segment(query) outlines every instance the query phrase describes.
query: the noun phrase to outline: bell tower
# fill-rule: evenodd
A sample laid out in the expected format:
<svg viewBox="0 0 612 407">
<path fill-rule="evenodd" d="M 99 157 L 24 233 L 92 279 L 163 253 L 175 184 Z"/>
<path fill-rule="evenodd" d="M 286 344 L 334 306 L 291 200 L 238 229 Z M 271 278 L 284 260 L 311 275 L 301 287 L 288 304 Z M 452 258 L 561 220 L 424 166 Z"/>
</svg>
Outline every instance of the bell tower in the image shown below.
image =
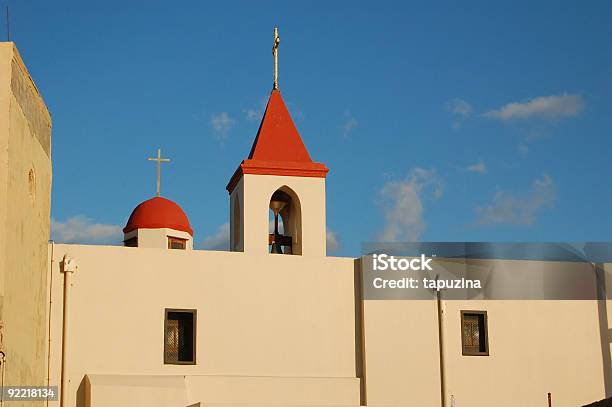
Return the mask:
<svg viewBox="0 0 612 407">
<path fill-rule="evenodd" d="M 297 130 L 278 89 L 278 48 L 279 40 L 276 28 L 273 51 L 275 61 L 274 84 L 265 112 L 248 158 L 242 161 L 226 186 L 230 196 L 230 251 L 318 256 L 326 256 L 326 229 L 325 180 L 328 170 L 324 164 L 313 162 Z"/>
</svg>

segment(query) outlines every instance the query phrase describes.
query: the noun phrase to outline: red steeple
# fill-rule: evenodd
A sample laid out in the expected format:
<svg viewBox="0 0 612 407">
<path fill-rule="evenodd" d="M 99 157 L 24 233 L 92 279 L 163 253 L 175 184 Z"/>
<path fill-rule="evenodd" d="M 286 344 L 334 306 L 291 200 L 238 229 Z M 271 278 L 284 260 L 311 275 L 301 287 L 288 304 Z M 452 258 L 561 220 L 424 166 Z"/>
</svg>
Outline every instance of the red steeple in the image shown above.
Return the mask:
<svg viewBox="0 0 612 407">
<path fill-rule="evenodd" d="M 271 94 L 262 120 L 248 158 L 258 160 L 276 160 L 302 162 L 312 162 L 312 161 L 300 136 L 285 105 L 279 90 L 273 90 Z"/>
<path fill-rule="evenodd" d="M 324 178 L 328 171 L 324 164 L 313 162 L 298 132 L 278 90 L 273 90 L 271 94 L 262 120 L 248 158 L 242 162 L 227 185 L 227 190 L 231 192 L 242 174 L 282 175 Z"/>
</svg>

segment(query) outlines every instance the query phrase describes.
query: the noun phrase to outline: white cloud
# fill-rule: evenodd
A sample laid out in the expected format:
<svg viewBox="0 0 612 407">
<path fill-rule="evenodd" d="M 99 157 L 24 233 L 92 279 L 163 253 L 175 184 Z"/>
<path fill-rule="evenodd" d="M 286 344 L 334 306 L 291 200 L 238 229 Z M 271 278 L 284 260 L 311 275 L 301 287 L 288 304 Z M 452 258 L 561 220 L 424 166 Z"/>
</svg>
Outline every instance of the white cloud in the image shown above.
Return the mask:
<svg viewBox="0 0 612 407">
<path fill-rule="evenodd" d="M 358 122 L 349 111 L 345 111 L 344 116 L 344 121 L 342 127 L 342 133 L 344 137 L 348 136 L 350 132 L 351 132 L 358 126 Z"/>
<path fill-rule="evenodd" d="M 330 252 L 335 252 L 339 250 L 340 246 L 339 240 L 336 232 L 328 228 L 327 227 L 326 234 L 326 243 L 327 251 Z"/>
<path fill-rule="evenodd" d="M 446 109 L 453 114 L 455 118 L 453 122 L 453 127 L 456 128 L 460 127 L 463 121 L 464 121 L 471 116 L 473 110 L 471 106 L 467 101 L 460 99 L 454 99 L 446 103 Z"/>
<path fill-rule="evenodd" d="M 503 224 L 521 225 L 525 226 L 532 225 L 535 221 L 536 215 L 544 209 L 553 205 L 556 198 L 556 188 L 553 181 L 548 175 L 544 174 L 540 179 L 536 178 L 533 182 L 531 190 L 521 196 L 517 194 L 501 190 L 497 191 L 490 204 L 476 209 L 478 223 L 482 225 Z"/>
<path fill-rule="evenodd" d="M 387 182 L 380 191 L 381 202 L 386 222 L 385 227 L 379 235 L 379 239 L 383 241 L 417 241 L 426 228 L 423 218 L 423 203 L 426 192 L 431 192 L 433 197 L 437 199 L 442 196 L 443 190 L 442 185 L 434 170 L 428 170 L 420 168 L 413 168 L 404 180 Z"/>
<path fill-rule="evenodd" d="M 483 114 L 487 117 L 504 121 L 535 118 L 550 119 L 555 119 L 576 116 L 584 109 L 584 102 L 582 96 L 578 94 L 569 94 L 565 93 L 560 95 L 542 96 L 534 98 L 525 102 L 517 102 L 509 103 L 496 110 L 492 110 Z"/>
<path fill-rule="evenodd" d="M 262 118 L 263 113 L 260 112 L 254 109 L 244 109 L 243 112 L 244 113 L 247 120 L 251 121 L 255 121 Z"/>
<path fill-rule="evenodd" d="M 468 118 L 472 113 L 472 108 L 470 104 L 466 101 L 461 99 L 454 99 L 449 101 L 446 106 L 449 111 L 454 114 L 459 116 L 464 119 Z"/>
<path fill-rule="evenodd" d="M 479 162 L 471 165 L 470 165 L 465 168 L 467 172 L 473 172 L 481 174 L 486 174 L 487 170 L 486 164 L 482 161 Z"/>
<path fill-rule="evenodd" d="M 226 139 L 229 134 L 229 132 L 234 125 L 235 121 L 231 118 L 227 112 L 222 112 L 218 114 L 213 114 L 210 119 L 210 123 L 215 133 L 220 140 Z"/>
<path fill-rule="evenodd" d="M 228 251 L 230 246 L 230 223 L 225 223 L 219 226 L 215 234 L 206 237 L 202 243 L 197 245 L 205 249 L 211 250 Z"/>
<path fill-rule="evenodd" d="M 244 109 L 241 111 L 244 113 L 245 117 L 248 121 L 258 121 L 262 119 L 267 103 L 267 98 L 262 98 L 256 106 Z"/>
<path fill-rule="evenodd" d="M 118 225 L 95 223 L 89 218 L 83 215 L 78 215 L 69 218 L 64 222 L 51 219 L 51 236 L 54 241 L 60 243 L 102 244 L 120 244 L 123 239 L 122 227 Z"/>
</svg>

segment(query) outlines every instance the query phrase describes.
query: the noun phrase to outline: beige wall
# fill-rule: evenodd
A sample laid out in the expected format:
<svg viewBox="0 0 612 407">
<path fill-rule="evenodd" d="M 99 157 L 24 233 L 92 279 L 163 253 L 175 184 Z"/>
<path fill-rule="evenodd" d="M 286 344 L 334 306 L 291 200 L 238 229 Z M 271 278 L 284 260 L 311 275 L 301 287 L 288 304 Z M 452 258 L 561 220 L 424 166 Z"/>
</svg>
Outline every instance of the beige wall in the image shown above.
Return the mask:
<svg viewBox="0 0 612 407">
<path fill-rule="evenodd" d="M 453 395 L 457 406 L 529 406 L 546 405 L 548 392 L 552 393 L 554 407 L 580 406 L 606 397 L 606 375 L 610 381 L 610 327 L 612 320 L 602 307 L 604 301 L 590 300 L 562 301 L 532 300 L 441 300 L 443 349 L 447 407 Z M 365 362 L 365 379 L 368 405 L 418 405 L 441 406 L 440 371 L 436 300 L 366 300 L 363 306 Z M 462 356 L 460 310 L 488 311 L 489 356 Z M 530 270 L 574 270 L 593 271 L 591 265 L 583 263 L 573 263 L 493 260 L 473 262 L 494 267 L 498 270 L 508 269 L 523 273 Z M 532 281 L 536 284 L 555 284 L 554 280 Z M 586 286 L 594 284 L 595 272 Z"/>
<path fill-rule="evenodd" d="M 490 403 L 501 406 L 515 406 L 514 400 L 522 400 L 525 405 L 533 405 L 546 402 L 548 391 L 552 394 L 554 407 L 567 407 L 587 404 L 605 397 L 604 366 L 600 336 L 607 334 L 600 325 L 598 311 L 600 303 L 594 300 L 561 301 L 529 300 L 495 301 L 443 301 L 443 313 L 447 378 L 447 396 L 454 394 L 458 404 Z M 473 261 L 481 266 L 494 266 L 497 272 L 509 271 L 506 276 L 517 276 L 514 280 L 505 280 L 505 286 L 530 284 L 537 287 L 562 289 L 566 278 L 575 289 L 579 286 L 595 298 L 596 271 L 590 263 L 576 262 L 555 262 L 504 260 L 486 261 Z M 489 334 L 489 357 L 461 356 L 460 310 L 487 310 Z M 524 278 L 530 275 L 541 275 L 540 280 Z M 479 392 L 474 392 L 474 383 L 478 383 Z M 459 374 L 468 371 L 469 375 Z"/>
<path fill-rule="evenodd" d="M 451 394 L 455 397 L 457 406 L 529 406 L 546 405 L 547 393 L 552 392 L 555 407 L 574 407 L 605 398 L 602 352 L 601 352 L 596 301 L 450 301 L 443 301 L 443 339 L 445 346 L 446 400 L 449 407 Z M 367 405 L 415 405 L 440 406 L 440 378 L 436 302 L 424 300 L 404 301 L 378 301 L 365 301 L 364 311 L 365 329 L 365 357 L 367 396 Z M 488 312 L 489 356 L 462 356 L 460 317 L 460 310 L 484 310 Z"/>
<path fill-rule="evenodd" d="M 59 271 L 59 262 L 67 252 L 79 264 L 79 269 L 72 277 L 69 343 L 67 370 L 70 380 L 71 405 L 85 375 L 201 375 L 277 377 L 296 378 L 298 384 L 307 378 L 318 378 L 332 390 L 339 379 L 353 378 L 348 390 L 339 384 L 338 396 L 349 405 L 359 398 L 359 384 L 355 377 L 354 259 L 204 251 L 174 251 L 155 249 L 101 246 L 55 245 L 53 266 L 52 361 L 53 383 L 59 383 L 60 370 L 63 275 Z M 197 365 L 163 365 L 163 325 L 165 308 L 197 308 Z M 238 397 L 228 391 L 226 397 Z"/>
<path fill-rule="evenodd" d="M 301 213 L 301 235 L 294 237 L 294 245 L 300 248 L 302 256 L 326 256 L 325 178 L 281 176 L 245 174 L 235 188 L 230 199 L 230 212 L 237 197 L 239 199 L 242 213 L 241 219 L 242 239 L 242 244 L 232 245 L 232 249 L 255 253 L 269 253 L 268 239 L 269 223 L 269 205 L 272 194 L 278 189 L 284 186 L 288 187 L 298 196 Z M 231 215 L 232 223 L 235 222 L 235 217 Z M 234 228 L 230 227 L 233 238 Z"/>
<path fill-rule="evenodd" d="M 50 154 L 51 120 L 48 112 L 13 43 L 0 43 L 0 288 L 2 295 L 3 348 L 6 353 L 5 385 L 42 385 L 46 383 L 46 329 L 48 249 L 50 218 L 51 164 Z"/>
<path fill-rule="evenodd" d="M 436 305 L 434 301 L 382 301 L 364 301 L 363 312 L 365 381 L 366 389 L 366 401 L 368 406 L 440 406 L 440 383 L 437 334 Z"/>
<path fill-rule="evenodd" d="M 516 406 L 518 400 L 523 405 L 546 405 L 547 393 L 552 392 L 555 407 L 569 407 L 580 406 L 605 397 L 596 301 L 552 301 L 532 300 L 528 301 L 444 301 L 444 332 L 447 378 L 447 397 L 453 394 L 459 405 L 482 406 L 488 405 L 505 406 Z M 460 310 L 486 310 L 488 315 L 489 347 L 490 356 L 461 356 Z"/>
<path fill-rule="evenodd" d="M 68 406 L 89 396 L 95 405 L 118 404 L 117 396 L 161 406 L 166 396 L 189 404 L 201 401 L 211 405 L 359 405 L 360 401 L 370 406 L 440 406 L 441 381 L 436 300 L 355 302 L 355 264 L 353 259 L 203 251 L 184 252 L 155 249 L 70 245 L 54 245 L 52 336 L 52 383 L 59 383 L 61 345 L 62 281 L 58 261 L 68 252 L 80 266 L 72 279 L 67 373 L 70 380 Z M 604 397 L 604 363 L 601 344 L 600 305 L 597 301 L 476 301 L 445 300 L 441 301 L 447 406 L 453 394 L 458 406 L 497 406 L 539 405 L 546 402 L 547 393 L 552 392 L 555 407 L 582 405 Z M 197 308 L 197 365 L 163 365 L 163 308 Z M 461 356 L 460 310 L 487 310 L 490 356 Z M 360 399 L 360 371 L 364 370 L 365 397 Z M 516 262 L 513 267 L 531 267 L 527 262 Z M 90 374 L 90 383 L 83 379 Z"/>
<path fill-rule="evenodd" d="M 77 398 L 83 401 L 82 405 L 101 406 L 145 406 L 158 407 L 194 405 L 202 400 L 207 400 L 201 405 L 209 407 L 286 406 L 332 406 L 355 407 L 359 405 L 359 380 L 354 378 L 279 377 L 187 375 L 136 375 L 132 376 L 116 375 L 88 375 Z"/>
</svg>

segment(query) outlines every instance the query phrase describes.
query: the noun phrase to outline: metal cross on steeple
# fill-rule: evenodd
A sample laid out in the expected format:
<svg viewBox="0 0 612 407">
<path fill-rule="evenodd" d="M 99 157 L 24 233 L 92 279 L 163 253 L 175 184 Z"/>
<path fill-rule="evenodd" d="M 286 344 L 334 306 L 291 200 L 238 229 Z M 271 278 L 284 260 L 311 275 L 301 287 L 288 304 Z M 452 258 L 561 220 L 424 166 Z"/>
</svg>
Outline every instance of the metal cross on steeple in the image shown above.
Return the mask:
<svg viewBox="0 0 612 407">
<path fill-rule="evenodd" d="M 278 35 L 278 29 L 276 26 L 274 29 L 274 41 L 272 51 L 274 58 L 274 79 L 273 90 L 278 90 L 278 49 L 280 42 L 280 38 Z"/>
<path fill-rule="evenodd" d="M 148 158 L 148 161 L 157 161 L 157 171 L 158 169 L 157 178 L 157 190 L 156 194 L 159 198 L 160 194 L 160 190 L 161 170 L 161 163 L 164 162 L 170 162 L 170 159 L 161 157 L 161 149 L 158 149 L 157 153 L 157 157 L 153 158 Z"/>
</svg>

